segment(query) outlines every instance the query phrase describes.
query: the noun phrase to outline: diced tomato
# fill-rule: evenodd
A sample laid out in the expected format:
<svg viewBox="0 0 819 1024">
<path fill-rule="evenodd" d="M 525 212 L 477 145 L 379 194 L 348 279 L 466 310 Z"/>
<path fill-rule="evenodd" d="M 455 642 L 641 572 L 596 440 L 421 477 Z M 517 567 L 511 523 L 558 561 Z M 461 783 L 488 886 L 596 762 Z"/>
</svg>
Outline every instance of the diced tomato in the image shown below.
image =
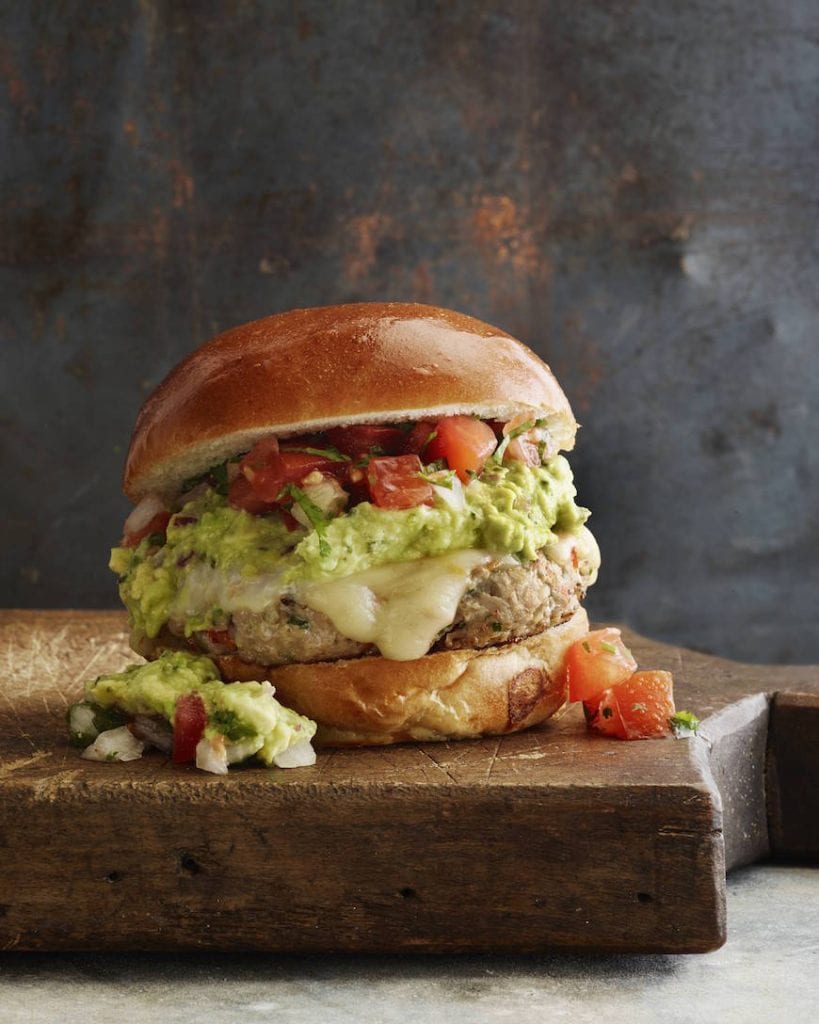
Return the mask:
<svg viewBox="0 0 819 1024">
<path fill-rule="evenodd" d="M 435 430 L 435 424 L 429 421 L 418 421 L 404 438 L 402 448 L 403 452 L 409 454 L 416 454 L 420 457 L 424 456 L 425 449 L 429 443 Z"/>
<path fill-rule="evenodd" d="M 348 464 L 335 462 L 322 455 L 280 447 L 275 437 L 262 438 L 244 457 L 239 464 L 240 473 L 230 485 L 228 499 L 230 504 L 256 514 L 267 510 L 278 501 L 282 490 L 288 483 L 299 483 L 310 473 L 316 469 L 327 474 L 337 472 Z M 236 482 L 243 478 L 250 488 Z"/>
<path fill-rule="evenodd" d="M 126 533 L 122 542 L 124 547 L 135 547 L 144 538 L 153 534 L 165 534 L 166 529 L 171 516 L 170 512 L 164 511 L 158 513 L 152 517 L 148 523 L 135 532 Z"/>
<path fill-rule="evenodd" d="M 329 429 L 326 433 L 327 442 L 336 448 L 342 453 L 354 458 L 366 455 L 374 448 L 381 454 L 395 454 L 401 451 L 405 436 L 405 431 L 390 425 L 363 424 Z"/>
<path fill-rule="evenodd" d="M 241 472 L 230 484 L 228 492 L 228 502 L 231 507 L 242 509 L 253 515 L 258 515 L 270 511 L 274 506 L 269 502 L 264 501 L 257 496 L 250 482 Z"/>
<path fill-rule="evenodd" d="M 479 474 L 498 444 L 494 432 L 490 426 L 482 421 L 469 416 L 458 415 L 439 420 L 435 428 L 435 436 L 426 448 L 425 457 L 427 461 L 445 460 L 449 468 L 454 471 L 463 482 L 467 482 L 471 474 Z"/>
<path fill-rule="evenodd" d="M 619 629 L 611 627 L 591 632 L 570 646 L 566 658 L 566 670 L 569 686 L 569 701 L 590 701 L 603 691 L 629 678 L 637 667 L 636 660 L 622 641 Z"/>
<path fill-rule="evenodd" d="M 250 477 L 245 470 L 258 471 L 264 469 L 279 454 L 279 444 L 277 438 L 271 435 L 260 439 L 242 459 L 240 463 L 241 471 Z"/>
<path fill-rule="evenodd" d="M 405 509 L 424 504 L 432 504 L 434 493 L 430 484 L 419 476 L 423 468 L 418 456 L 412 454 L 392 457 L 377 457 L 370 460 L 367 467 L 367 479 L 370 498 L 377 507 L 392 509 Z"/>
<path fill-rule="evenodd" d="M 207 720 L 205 705 L 200 695 L 194 691 L 180 696 L 175 707 L 173 729 L 172 762 L 178 764 L 187 763 L 195 759 L 196 748 L 203 735 Z"/>
<path fill-rule="evenodd" d="M 669 720 L 675 713 L 673 694 L 673 679 L 670 672 L 655 670 L 636 672 L 627 679 L 607 689 L 600 695 L 598 708 L 589 718 L 591 727 L 602 733 L 626 740 L 657 738 L 670 734 L 671 730 Z"/>
</svg>

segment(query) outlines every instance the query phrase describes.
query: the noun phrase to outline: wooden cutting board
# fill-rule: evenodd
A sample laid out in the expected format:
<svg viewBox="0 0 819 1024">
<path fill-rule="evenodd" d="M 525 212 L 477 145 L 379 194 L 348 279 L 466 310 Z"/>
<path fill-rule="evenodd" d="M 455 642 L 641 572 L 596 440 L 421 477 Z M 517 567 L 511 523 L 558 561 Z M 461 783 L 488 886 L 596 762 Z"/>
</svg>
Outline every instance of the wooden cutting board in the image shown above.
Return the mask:
<svg viewBox="0 0 819 1024">
<path fill-rule="evenodd" d="M 819 668 L 744 666 L 626 635 L 642 667 L 670 668 L 675 674 L 677 703 L 704 719 L 698 738 L 627 743 L 589 735 L 576 708 L 536 731 L 485 741 L 320 752 L 316 767 L 295 770 L 233 769 L 227 779 L 173 766 L 157 752 L 127 765 L 88 763 L 65 743 L 64 714 L 88 678 L 132 662 L 119 612 L 0 612 L 0 855 L 0 946 L 24 950 L 495 951 L 576 950 L 690 952 L 712 950 L 725 940 L 725 870 L 772 855 L 808 859 L 819 857 Z"/>
</svg>

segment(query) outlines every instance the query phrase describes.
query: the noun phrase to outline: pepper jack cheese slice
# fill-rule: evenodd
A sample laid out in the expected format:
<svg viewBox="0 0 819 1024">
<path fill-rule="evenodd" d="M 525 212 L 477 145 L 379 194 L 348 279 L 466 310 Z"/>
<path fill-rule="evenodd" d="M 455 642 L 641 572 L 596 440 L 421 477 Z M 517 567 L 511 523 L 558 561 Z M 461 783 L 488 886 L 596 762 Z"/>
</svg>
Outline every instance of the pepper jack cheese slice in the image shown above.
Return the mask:
<svg viewBox="0 0 819 1024">
<path fill-rule="evenodd" d="M 380 566 L 336 580 L 300 585 L 298 597 L 309 607 L 326 615 L 341 634 L 359 642 L 375 644 L 383 656 L 392 660 L 411 660 L 425 656 L 440 632 L 451 624 L 473 571 L 477 566 L 489 562 L 493 556 L 483 551 L 465 550 L 405 563 Z"/>
</svg>

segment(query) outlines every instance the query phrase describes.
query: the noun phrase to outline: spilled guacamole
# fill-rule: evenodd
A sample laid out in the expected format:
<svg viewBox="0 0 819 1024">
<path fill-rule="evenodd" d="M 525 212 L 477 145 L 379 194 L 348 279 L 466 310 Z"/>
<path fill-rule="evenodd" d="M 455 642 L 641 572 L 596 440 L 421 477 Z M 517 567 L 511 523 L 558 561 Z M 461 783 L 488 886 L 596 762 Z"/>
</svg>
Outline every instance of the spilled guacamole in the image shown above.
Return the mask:
<svg viewBox="0 0 819 1024">
<path fill-rule="evenodd" d="M 270 682 L 223 682 L 211 658 L 178 651 L 162 653 L 154 662 L 133 665 L 119 673 L 101 676 L 86 685 L 84 700 L 68 709 L 70 742 L 83 748 L 91 760 L 132 760 L 131 752 L 151 744 L 172 753 L 175 761 L 196 760 L 196 766 L 222 775 L 230 764 L 254 760 L 266 765 L 286 767 L 312 763 L 314 757 L 310 743 L 316 731 L 315 723 L 277 702 Z"/>
</svg>

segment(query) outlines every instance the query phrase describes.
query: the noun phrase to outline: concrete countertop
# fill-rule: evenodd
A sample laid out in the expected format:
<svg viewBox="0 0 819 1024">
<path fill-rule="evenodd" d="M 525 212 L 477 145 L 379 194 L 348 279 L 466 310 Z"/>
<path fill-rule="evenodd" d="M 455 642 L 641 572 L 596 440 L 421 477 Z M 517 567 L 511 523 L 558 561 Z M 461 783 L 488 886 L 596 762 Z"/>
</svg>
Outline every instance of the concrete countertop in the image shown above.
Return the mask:
<svg viewBox="0 0 819 1024">
<path fill-rule="evenodd" d="M 414 1024 L 456 1019 L 465 1023 L 570 1021 L 574 1024 L 640 1024 L 662 1020 L 663 1024 L 744 1024 L 786 1021 L 790 1024 L 814 1024 L 819 1018 L 819 871 L 814 868 L 764 865 L 734 872 L 728 884 L 729 940 L 723 948 L 711 954 L 682 956 L 659 955 L 603 957 L 555 955 L 533 956 L 398 957 L 214 955 L 3 954 L 0 958 L 0 1019 L 5 1024 L 93 1024 L 98 1021 L 134 1024 L 232 1024 L 274 1021 L 278 1024 L 325 1024 L 371 1021 L 380 1024 Z"/>
</svg>

